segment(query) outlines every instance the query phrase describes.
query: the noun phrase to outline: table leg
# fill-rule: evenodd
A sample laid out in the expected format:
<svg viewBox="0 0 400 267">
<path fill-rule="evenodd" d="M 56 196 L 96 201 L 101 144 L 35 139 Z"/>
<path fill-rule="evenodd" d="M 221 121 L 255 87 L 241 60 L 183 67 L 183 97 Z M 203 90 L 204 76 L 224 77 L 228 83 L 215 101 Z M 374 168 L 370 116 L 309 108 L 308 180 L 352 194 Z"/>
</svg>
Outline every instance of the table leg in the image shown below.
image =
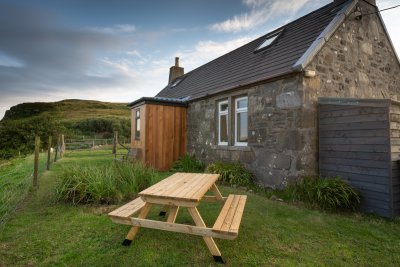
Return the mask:
<svg viewBox="0 0 400 267">
<path fill-rule="evenodd" d="M 224 261 L 219 250 L 212 237 L 203 237 L 204 240 L 209 250 L 213 256 L 215 261 L 218 262 L 224 263 Z M 207 227 L 206 226 L 196 207 L 188 207 L 188 210 L 192 217 L 196 225 L 202 227 Z"/>
<path fill-rule="evenodd" d="M 139 229 L 139 227 L 135 226 L 131 228 L 126 237 L 123 243 L 124 246 L 129 246 L 137 233 Z M 138 218 L 143 219 L 145 219 L 147 216 L 152 206 L 152 204 L 148 203 L 146 203 L 144 207 L 141 210 L 139 214 Z"/>
<path fill-rule="evenodd" d="M 179 209 L 179 206 L 171 206 L 170 209 L 169 214 L 167 220 L 168 223 L 174 223 L 176 219 Z"/>
<path fill-rule="evenodd" d="M 223 197 L 219 190 L 215 184 L 214 183 L 210 189 L 213 193 L 218 201 L 222 203 L 226 202 L 225 201 L 223 198 Z"/>
</svg>

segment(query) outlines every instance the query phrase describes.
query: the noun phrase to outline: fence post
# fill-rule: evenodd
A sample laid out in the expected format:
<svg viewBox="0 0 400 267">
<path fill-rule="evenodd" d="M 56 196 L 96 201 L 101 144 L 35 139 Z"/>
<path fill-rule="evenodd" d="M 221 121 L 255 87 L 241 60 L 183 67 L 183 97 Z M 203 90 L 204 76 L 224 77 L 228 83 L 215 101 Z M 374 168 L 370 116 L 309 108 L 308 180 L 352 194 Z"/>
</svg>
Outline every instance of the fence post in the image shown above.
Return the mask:
<svg viewBox="0 0 400 267">
<path fill-rule="evenodd" d="M 38 176 L 39 158 L 40 141 L 40 137 L 39 136 L 35 136 L 35 145 L 34 162 L 34 169 L 33 182 L 33 186 L 36 187 L 37 187 L 38 183 Z"/>
<path fill-rule="evenodd" d="M 57 160 L 57 156 L 59 149 L 60 140 L 60 136 L 58 134 L 57 139 L 57 143 L 55 152 L 54 161 L 55 163 Z"/>
<path fill-rule="evenodd" d="M 47 158 L 47 170 L 50 170 L 51 160 L 51 152 L 52 140 L 52 136 L 49 136 L 48 141 L 48 149 L 47 153 L 48 151 L 47 155 L 48 153 Z"/>
<path fill-rule="evenodd" d="M 118 131 L 116 131 L 114 132 L 113 145 L 112 154 L 116 154 L 117 152 L 118 135 Z"/>
<path fill-rule="evenodd" d="M 65 151 L 65 147 L 64 136 L 62 133 L 61 137 L 61 141 L 60 154 L 60 158 L 62 159 L 64 155 Z"/>
</svg>

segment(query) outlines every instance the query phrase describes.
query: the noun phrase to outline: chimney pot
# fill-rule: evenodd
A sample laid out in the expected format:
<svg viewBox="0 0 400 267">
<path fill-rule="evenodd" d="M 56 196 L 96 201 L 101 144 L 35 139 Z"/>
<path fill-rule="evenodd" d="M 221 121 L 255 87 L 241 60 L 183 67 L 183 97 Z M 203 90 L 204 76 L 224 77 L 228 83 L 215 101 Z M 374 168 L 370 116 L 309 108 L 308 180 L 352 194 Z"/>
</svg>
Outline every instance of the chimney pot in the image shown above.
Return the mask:
<svg viewBox="0 0 400 267">
<path fill-rule="evenodd" d="M 171 67 L 170 66 L 170 70 L 168 84 L 170 84 L 177 78 L 183 75 L 184 75 L 184 68 L 180 67 L 179 64 L 179 57 L 175 57 L 175 65 Z"/>
</svg>

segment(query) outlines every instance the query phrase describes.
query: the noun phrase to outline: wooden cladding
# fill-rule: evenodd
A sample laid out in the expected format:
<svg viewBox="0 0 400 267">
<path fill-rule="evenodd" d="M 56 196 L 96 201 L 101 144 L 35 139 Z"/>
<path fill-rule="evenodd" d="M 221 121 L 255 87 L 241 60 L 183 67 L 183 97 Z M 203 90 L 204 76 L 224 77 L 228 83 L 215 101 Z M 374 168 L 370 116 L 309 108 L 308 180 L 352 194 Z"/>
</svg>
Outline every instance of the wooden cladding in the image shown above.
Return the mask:
<svg viewBox="0 0 400 267">
<path fill-rule="evenodd" d="M 159 170 L 169 170 L 173 162 L 186 153 L 186 108 L 177 106 L 154 104 L 145 104 L 132 108 L 131 147 L 140 150 L 139 159 L 151 166 Z M 140 111 L 140 136 L 139 140 L 135 140 L 136 121 L 135 119 L 138 108 Z"/>
<path fill-rule="evenodd" d="M 346 180 L 363 195 L 362 210 L 369 212 L 373 212 L 385 217 L 393 217 L 400 214 L 400 173 L 399 169 L 400 149 L 400 103 L 388 100 L 338 99 L 320 99 L 319 110 L 319 161 L 320 175 L 324 177 L 339 176 Z"/>
</svg>

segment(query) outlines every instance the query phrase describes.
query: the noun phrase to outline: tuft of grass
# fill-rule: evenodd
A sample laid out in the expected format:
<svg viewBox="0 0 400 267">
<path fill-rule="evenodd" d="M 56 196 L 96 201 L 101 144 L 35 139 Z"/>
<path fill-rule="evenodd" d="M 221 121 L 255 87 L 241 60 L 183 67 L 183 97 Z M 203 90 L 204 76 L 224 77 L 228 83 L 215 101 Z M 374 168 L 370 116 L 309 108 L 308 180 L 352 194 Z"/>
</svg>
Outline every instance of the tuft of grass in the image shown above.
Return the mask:
<svg viewBox="0 0 400 267">
<path fill-rule="evenodd" d="M 63 169 L 60 176 L 61 182 L 56 189 L 56 197 L 58 201 L 70 202 L 75 205 L 79 204 L 94 203 L 107 204 L 120 202 L 121 200 L 134 198 L 138 192 L 150 186 L 156 175 L 155 171 L 138 162 L 133 163 L 109 163 L 103 166 L 77 165 Z"/>
<path fill-rule="evenodd" d="M 250 186 L 253 185 L 253 175 L 247 170 L 238 162 L 231 163 L 219 161 L 211 164 L 206 167 L 206 172 L 220 174 L 220 180 L 229 184 L 232 185 Z"/>
<path fill-rule="evenodd" d="M 297 182 L 289 185 L 284 191 L 288 198 L 292 200 L 299 200 L 321 208 L 328 211 L 347 210 L 355 211 L 359 205 L 361 200 L 361 195 L 352 187 L 342 179 L 338 177 L 328 178 L 321 178 L 308 176 Z"/>
<path fill-rule="evenodd" d="M 196 173 L 200 173 L 204 172 L 205 166 L 205 164 L 200 161 L 196 159 L 194 155 L 183 155 L 185 156 L 181 156 L 178 160 L 174 162 L 171 168 L 172 173 L 173 172 L 177 172 Z"/>
</svg>

